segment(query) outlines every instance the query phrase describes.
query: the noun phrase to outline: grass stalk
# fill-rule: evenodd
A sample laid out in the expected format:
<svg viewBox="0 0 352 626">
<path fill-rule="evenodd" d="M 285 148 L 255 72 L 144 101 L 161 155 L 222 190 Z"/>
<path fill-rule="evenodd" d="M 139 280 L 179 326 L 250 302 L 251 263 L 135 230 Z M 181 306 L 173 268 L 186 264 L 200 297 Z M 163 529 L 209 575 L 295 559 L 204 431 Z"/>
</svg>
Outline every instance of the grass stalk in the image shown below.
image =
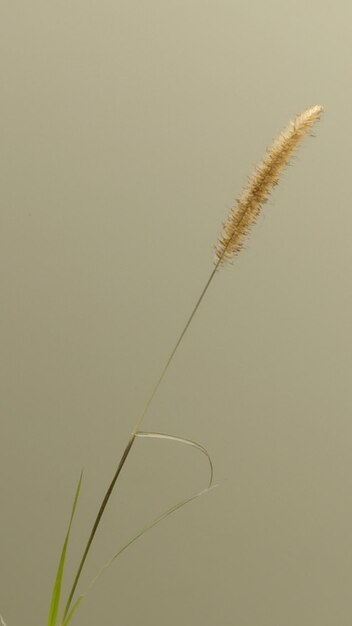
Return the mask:
<svg viewBox="0 0 352 626">
<path fill-rule="evenodd" d="M 113 477 L 105 494 L 96 517 L 73 582 L 64 611 L 61 625 L 67 620 L 78 583 L 87 557 L 100 522 L 119 476 L 131 450 L 143 421 L 156 394 L 192 321 L 220 266 L 225 262 L 232 259 L 241 249 L 245 238 L 251 226 L 255 221 L 263 204 L 268 200 L 272 188 L 276 186 L 281 172 L 288 163 L 290 158 L 302 137 L 309 133 L 312 127 L 320 118 L 323 109 L 318 105 L 305 111 L 294 119 L 284 131 L 280 134 L 257 167 L 244 190 L 236 205 L 232 210 L 219 238 L 215 253 L 215 265 L 200 294 L 175 344 L 137 420 Z"/>
</svg>

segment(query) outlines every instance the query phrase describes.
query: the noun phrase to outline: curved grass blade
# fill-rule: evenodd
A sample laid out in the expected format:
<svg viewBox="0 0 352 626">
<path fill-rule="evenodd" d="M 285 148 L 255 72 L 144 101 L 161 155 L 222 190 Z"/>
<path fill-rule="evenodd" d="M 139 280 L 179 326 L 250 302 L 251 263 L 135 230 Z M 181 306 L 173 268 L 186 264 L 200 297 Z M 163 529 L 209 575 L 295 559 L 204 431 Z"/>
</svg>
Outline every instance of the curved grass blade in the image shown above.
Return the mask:
<svg viewBox="0 0 352 626">
<path fill-rule="evenodd" d="M 182 500 L 164 512 L 144 527 L 121 548 L 101 569 L 89 585 L 86 591 L 79 596 L 75 602 L 70 612 L 65 619 L 65 620 L 60 623 L 60 626 L 68 626 L 71 620 L 82 601 L 104 571 L 109 567 L 110 567 L 115 560 L 120 555 L 139 538 L 151 529 L 170 515 L 188 503 L 194 500 L 217 487 L 219 485 L 212 485 Z"/>
<path fill-rule="evenodd" d="M 180 501 L 160 515 L 151 522 L 145 526 L 114 555 L 101 569 L 92 581 L 85 592 L 79 596 L 68 613 L 64 613 L 60 626 L 68 626 L 82 601 L 101 575 L 115 560 L 119 555 L 123 552 L 133 543 L 143 535 L 167 517 L 188 503 L 214 488 L 212 484 L 213 478 L 213 464 L 210 455 L 204 446 L 192 440 L 185 438 L 164 433 L 156 432 L 136 431 L 135 437 L 163 439 L 177 442 L 189 445 L 199 450 L 206 456 L 209 463 L 210 471 L 210 476 L 209 483 L 207 488 Z"/>
<path fill-rule="evenodd" d="M 159 432 L 152 432 L 136 431 L 136 437 L 145 438 L 152 438 L 170 440 L 189 445 L 201 451 L 207 458 L 209 463 L 210 471 L 210 477 L 208 487 L 212 486 L 213 478 L 213 464 L 210 456 L 208 452 L 204 446 L 195 441 L 190 439 Z"/>
<path fill-rule="evenodd" d="M 63 576 L 66 556 L 72 523 L 75 513 L 80 492 L 83 474 L 82 470 L 76 490 L 69 523 L 68 528 L 62 550 L 55 581 L 52 596 L 48 620 L 48 626 L 56 626 L 58 612 L 60 601 L 62 580 Z"/>
</svg>

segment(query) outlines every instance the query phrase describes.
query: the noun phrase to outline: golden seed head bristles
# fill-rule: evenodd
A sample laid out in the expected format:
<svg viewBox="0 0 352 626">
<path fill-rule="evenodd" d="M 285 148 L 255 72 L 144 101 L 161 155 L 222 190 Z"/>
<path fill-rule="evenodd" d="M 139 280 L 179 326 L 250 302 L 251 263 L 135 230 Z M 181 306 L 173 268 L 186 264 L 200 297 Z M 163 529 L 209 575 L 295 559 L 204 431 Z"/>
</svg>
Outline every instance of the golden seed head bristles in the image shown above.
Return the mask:
<svg viewBox="0 0 352 626">
<path fill-rule="evenodd" d="M 215 250 L 215 262 L 220 265 L 232 259 L 241 250 L 246 235 L 259 214 L 261 207 L 268 199 L 272 188 L 278 184 L 280 173 L 288 163 L 302 137 L 308 134 L 313 126 L 320 118 L 324 108 L 318 105 L 308 109 L 291 121 L 287 127 L 276 139 L 270 149 L 267 149 L 265 156 L 250 178 L 248 183 L 230 214 L 224 226 Z"/>
</svg>

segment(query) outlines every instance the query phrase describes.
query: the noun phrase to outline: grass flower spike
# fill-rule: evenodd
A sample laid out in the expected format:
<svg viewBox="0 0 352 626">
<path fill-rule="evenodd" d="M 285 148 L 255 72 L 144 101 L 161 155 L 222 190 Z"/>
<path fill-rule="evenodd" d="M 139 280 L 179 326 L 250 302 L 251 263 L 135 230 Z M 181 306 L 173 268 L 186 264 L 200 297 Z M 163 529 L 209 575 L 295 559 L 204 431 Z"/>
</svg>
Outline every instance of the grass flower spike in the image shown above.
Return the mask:
<svg viewBox="0 0 352 626">
<path fill-rule="evenodd" d="M 263 204 L 268 200 L 271 189 L 278 184 L 281 172 L 289 162 L 289 160 L 303 137 L 308 134 L 315 123 L 319 120 L 323 110 L 322 106 L 318 105 L 308 109 L 296 117 L 276 139 L 251 177 L 247 185 L 230 214 L 217 243 L 215 254 L 217 264 L 222 264 L 231 259 L 241 250 L 245 238 L 251 226 L 255 221 Z"/>
</svg>

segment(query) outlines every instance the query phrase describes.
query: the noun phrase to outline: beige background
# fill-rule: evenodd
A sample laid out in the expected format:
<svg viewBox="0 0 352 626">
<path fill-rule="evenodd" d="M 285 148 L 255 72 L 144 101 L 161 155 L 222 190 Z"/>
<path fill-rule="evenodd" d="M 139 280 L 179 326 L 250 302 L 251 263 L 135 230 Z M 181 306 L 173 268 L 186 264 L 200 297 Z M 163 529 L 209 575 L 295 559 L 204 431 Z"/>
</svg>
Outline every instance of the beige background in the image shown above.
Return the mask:
<svg viewBox="0 0 352 626">
<path fill-rule="evenodd" d="M 212 267 L 212 251 L 222 223 L 250 173 L 267 146 L 293 115 L 314 104 L 323 104 L 326 111 L 313 139 L 306 140 L 233 266 L 226 267 L 217 276 L 143 426 L 195 438 L 208 447 L 215 465 L 218 489 L 184 508 L 140 540 L 102 577 L 77 614 L 77 625 L 349 626 L 352 619 L 352 582 L 351 267 L 352 263 L 351 112 L 352 3 L 209 0 L 60 0 L 2 0 L 0 17 L 1 113 L 0 117 L 1 199 L 0 255 L 1 293 L 0 610 L 9 626 L 38 626 L 46 623 L 50 592 L 75 486 L 81 467 L 85 468 L 84 486 L 72 539 L 68 573 L 71 578 L 96 508 L 142 405 Z M 152 517 L 207 483 L 207 463 L 198 452 L 168 442 L 138 441 L 132 453 L 98 535 L 82 581 L 82 589 L 116 549 Z"/>
</svg>

